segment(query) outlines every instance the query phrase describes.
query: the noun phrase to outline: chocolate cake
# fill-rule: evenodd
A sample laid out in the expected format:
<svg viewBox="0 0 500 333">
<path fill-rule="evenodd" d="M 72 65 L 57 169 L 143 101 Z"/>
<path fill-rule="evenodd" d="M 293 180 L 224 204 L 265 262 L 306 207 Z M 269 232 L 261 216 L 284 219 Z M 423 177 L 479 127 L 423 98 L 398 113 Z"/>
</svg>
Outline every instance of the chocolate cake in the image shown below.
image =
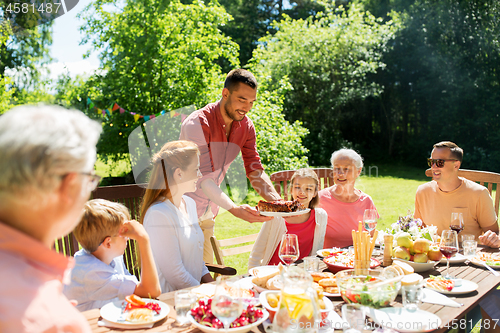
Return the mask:
<svg viewBox="0 0 500 333">
<path fill-rule="evenodd" d="M 303 205 L 296 200 L 292 201 L 279 201 L 269 202 L 262 200 L 260 200 L 257 206 L 257 209 L 262 212 L 262 211 L 267 212 L 295 212 L 300 210 L 304 210 L 305 208 Z"/>
</svg>

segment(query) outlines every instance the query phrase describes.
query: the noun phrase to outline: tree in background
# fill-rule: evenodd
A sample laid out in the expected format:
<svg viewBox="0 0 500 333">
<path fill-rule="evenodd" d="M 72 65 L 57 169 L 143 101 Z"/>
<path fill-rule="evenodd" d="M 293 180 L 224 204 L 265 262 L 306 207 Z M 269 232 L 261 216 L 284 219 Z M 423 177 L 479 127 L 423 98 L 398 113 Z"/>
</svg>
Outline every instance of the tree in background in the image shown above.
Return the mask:
<svg viewBox="0 0 500 333">
<path fill-rule="evenodd" d="M 93 50 L 100 52 L 101 67 L 99 72 L 86 82 L 87 96 L 80 96 L 84 102 L 88 96 L 98 106 L 103 109 L 115 102 L 126 110 L 143 115 L 157 114 L 163 110 L 169 111 L 193 104 L 200 106 L 216 99 L 218 86 L 223 77 L 222 69 L 215 63 L 220 56 L 226 58 L 232 66 L 237 66 L 238 46 L 220 32 L 219 27 L 229 21 L 229 16 L 221 7 L 211 3 L 206 5 L 201 1 L 186 5 L 174 0 L 168 2 L 155 0 L 129 0 L 124 3 L 119 1 L 97 0 L 88 5 L 82 15 L 87 23 L 81 29 L 85 35 L 84 42 L 91 42 Z M 105 130 L 98 145 L 99 154 L 120 160 L 127 151 L 127 137 L 131 130 L 141 123 L 135 122 L 132 115 L 115 112 L 104 120 Z"/>
<path fill-rule="evenodd" d="M 262 45 L 255 51 L 251 67 L 260 77 L 269 78 L 269 89 L 278 89 L 281 78 L 287 77 L 291 86 L 284 99 L 284 109 L 288 120 L 300 120 L 310 133 L 304 140 L 304 145 L 310 150 L 309 159 L 310 165 L 328 165 L 331 152 L 341 146 L 350 145 L 344 139 L 346 129 L 342 126 L 343 120 L 356 119 L 356 126 L 362 126 L 363 122 L 371 122 L 370 116 L 353 106 L 370 96 L 375 96 L 383 92 L 383 87 L 373 82 L 370 77 L 387 66 L 381 61 L 382 56 L 388 49 L 388 43 L 393 39 L 399 27 L 398 21 L 383 23 L 371 15 L 360 10 L 359 6 L 353 5 L 347 10 L 340 8 L 331 10 L 319 17 L 306 20 L 293 20 L 289 18 L 276 24 L 277 34 L 265 37 L 259 41 Z"/>
<path fill-rule="evenodd" d="M 424 0 L 402 1 L 384 1 L 384 7 L 376 1 L 365 1 L 366 8 L 385 18 L 388 10 L 397 9 L 404 13 L 405 27 L 397 37 L 393 48 L 384 56 L 383 61 L 388 64 L 387 69 L 375 77 L 376 82 L 385 87 L 384 92 L 376 98 L 367 101 L 365 107 L 373 113 L 376 125 L 373 129 L 373 151 L 399 159 L 423 161 L 429 155 L 432 144 L 442 140 L 452 140 L 465 149 L 464 167 L 495 171 L 500 170 L 500 154 L 497 149 L 500 142 L 499 124 L 500 80 L 498 69 L 500 65 L 500 48 L 498 44 L 500 37 L 500 4 L 493 0 L 444 0 L 436 1 Z"/>
<path fill-rule="evenodd" d="M 221 32 L 220 28 L 231 18 L 217 2 L 191 1 L 185 5 L 181 1 L 131 0 L 124 2 L 110 0 L 97 0 L 88 5 L 81 15 L 87 23 L 81 29 L 85 36 L 84 42 L 91 43 L 94 51 L 100 52 L 101 65 L 99 71 L 86 81 L 64 77 L 59 80 L 57 98 L 61 104 L 87 110 L 89 116 L 102 121 L 104 130 L 97 147 L 101 158 L 117 161 L 128 157 L 128 135 L 136 128 L 144 123 L 144 119 L 136 120 L 131 114 L 115 111 L 103 116 L 87 106 L 87 97 L 99 108 L 112 110 L 114 102 L 127 111 L 147 116 L 192 105 L 199 107 L 219 99 L 226 73 L 218 65 L 222 57 L 233 68 L 238 67 L 238 46 Z M 271 172 L 283 167 L 290 168 L 305 164 L 308 158 L 303 155 L 307 152 L 301 145 L 301 139 L 307 131 L 297 123 L 289 124 L 281 114 L 282 104 L 280 97 L 275 94 L 267 96 L 260 88 L 259 93 L 263 93 L 251 114 L 262 137 L 258 144 L 258 149 L 263 151 L 263 161 Z M 270 145 L 266 139 L 274 139 Z M 277 156 L 281 161 L 273 161 Z"/>
<path fill-rule="evenodd" d="M 233 19 L 220 29 L 240 46 L 240 62 L 244 67 L 252 57 L 253 50 L 257 47 L 259 39 L 269 34 L 274 34 L 276 31 L 273 26 L 273 22 L 283 20 L 282 14 L 286 14 L 293 19 L 305 19 L 318 13 L 324 10 L 325 6 L 320 1 L 310 0 L 287 1 L 284 5 L 283 0 L 219 0 L 220 3 L 233 18 Z"/>
<path fill-rule="evenodd" d="M 52 60 L 49 55 L 49 47 L 52 42 L 52 26 L 51 22 L 28 29 L 23 29 L 17 24 L 12 22 L 12 16 L 6 11 L 0 12 L 0 114 L 10 108 L 17 104 L 35 103 L 42 101 L 49 102 L 54 101 L 45 88 L 50 82 L 42 78 L 42 72 L 41 67 Z M 0 0 L 0 9 L 4 6 L 5 2 Z M 17 20 L 25 20 L 29 17 L 23 16 Z"/>
</svg>

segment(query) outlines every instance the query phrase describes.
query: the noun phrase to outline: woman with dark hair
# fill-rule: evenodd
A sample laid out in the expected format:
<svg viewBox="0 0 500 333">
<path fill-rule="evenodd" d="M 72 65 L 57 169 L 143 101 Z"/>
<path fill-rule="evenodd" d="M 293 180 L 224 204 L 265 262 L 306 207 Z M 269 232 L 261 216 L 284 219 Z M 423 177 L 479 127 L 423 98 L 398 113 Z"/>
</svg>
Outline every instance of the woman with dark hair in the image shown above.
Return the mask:
<svg viewBox="0 0 500 333">
<path fill-rule="evenodd" d="M 161 288 L 163 293 L 198 285 L 202 282 L 209 282 L 213 281 L 203 261 L 203 246 L 204 236 L 198 222 L 195 200 L 183 194 L 195 191 L 197 182 L 201 175 L 199 168 L 199 151 L 197 145 L 189 141 L 175 141 L 165 144 L 159 152 L 152 159 L 153 167 L 141 209 L 141 221 L 149 235 L 153 254 L 159 277 Z"/>
</svg>

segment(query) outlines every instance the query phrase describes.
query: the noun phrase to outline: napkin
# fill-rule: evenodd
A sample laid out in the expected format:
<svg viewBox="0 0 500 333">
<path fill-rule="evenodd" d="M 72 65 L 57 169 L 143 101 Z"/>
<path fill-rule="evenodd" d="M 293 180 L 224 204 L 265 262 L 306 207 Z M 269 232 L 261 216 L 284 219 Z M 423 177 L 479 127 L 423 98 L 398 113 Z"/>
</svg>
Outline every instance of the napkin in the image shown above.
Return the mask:
<svg viewBox="0 0 500 333">
<path fill-rule="evenodd" d="M 423 288 L 423 297 L 422 301 L 428 303 L 441 305 L 453 307 L 461 307 L 462 305 L 442 294 L 436 291 L 427 288 Z"/>
<path fill-rule="evenodd" d="M 123 324 L 119 323 L 111 322 L 105 319 L 102 319 L 98 321 L 98 326 L 103 326 L 111 328 L 130 329 L 148 328 L 152 328 L 154 324 L 155 323 L 134 324 L 136 325 Z"/>
</svg>

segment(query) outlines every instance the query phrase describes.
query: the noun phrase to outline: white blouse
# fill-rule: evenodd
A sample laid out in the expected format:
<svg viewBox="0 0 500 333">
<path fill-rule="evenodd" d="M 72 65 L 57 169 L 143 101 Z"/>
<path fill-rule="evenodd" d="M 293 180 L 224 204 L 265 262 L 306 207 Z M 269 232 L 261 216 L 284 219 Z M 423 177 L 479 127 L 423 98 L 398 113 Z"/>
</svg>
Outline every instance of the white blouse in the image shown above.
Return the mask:
<svg viewBox="0 0 500 333">
<path fill-rule="evenodd" d="M 195 201 L 189 197 L 183 195 L 183 199 L 186 205 L 187 216 L 183 213 L 169 200 L 155 203 L 148 209 L 144 218 L 144 226 L 149 235 L 152 251 L 159 277 L 162 293 L 173 291 L 184 288 L 200 285 L 201 278 L 209 272 L 203 260 L 203 253 L 204 235 L 198 223 L 198 220 Z"/>
</svg>

